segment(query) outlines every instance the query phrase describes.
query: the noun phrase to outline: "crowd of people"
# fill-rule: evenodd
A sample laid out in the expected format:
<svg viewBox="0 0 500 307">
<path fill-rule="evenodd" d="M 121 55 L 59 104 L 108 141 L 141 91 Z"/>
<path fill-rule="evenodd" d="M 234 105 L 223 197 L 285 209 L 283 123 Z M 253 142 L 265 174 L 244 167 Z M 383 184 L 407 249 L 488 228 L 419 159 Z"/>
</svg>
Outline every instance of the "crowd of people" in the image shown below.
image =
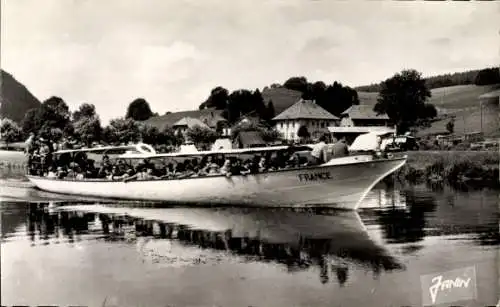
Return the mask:
<svg viewBox="0 0 500 307">
<path fill-rule="evenodd" d="M 30 175 L 42 176 L 50 178 L 81 180 L 85 179 L 118 180 L 126 181 L 137 180 L 166 179 L 179 179 L 192 177 L 225 175 L 225 176 L 253 174 L 323 164 L 335 156 L 342 156 L 347 154 L 347 146 L 342 142 L 328 145 L 325 138 L 321 138 L 311 151 L 291 147 L 283 150 L 262 152 L 237 156 L 228 156 L 216 153 L 199 157 L 194 156 L 188 157 L 167 157 L 151 159 L 144 159 L 137 164 L 137 159 L 110 158 L 107 154 L 103 156 L 101 161 L 96 161 L 88 157 L 85 151 L 78 152 L 74 154 L 66 153 L 54 155 L 55 151 L 68 148 L 68 146 L 55 145 L 49 141 L 39 140 L 30 142 L 27 150 L 28 158 L 28 171 Z"/>
</svg>

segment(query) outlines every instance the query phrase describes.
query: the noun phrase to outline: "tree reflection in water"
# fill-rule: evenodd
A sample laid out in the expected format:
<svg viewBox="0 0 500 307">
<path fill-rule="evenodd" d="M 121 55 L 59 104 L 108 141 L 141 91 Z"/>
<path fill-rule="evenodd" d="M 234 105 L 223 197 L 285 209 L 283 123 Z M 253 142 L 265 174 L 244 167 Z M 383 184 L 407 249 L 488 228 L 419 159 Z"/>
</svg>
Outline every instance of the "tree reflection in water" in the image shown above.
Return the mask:
<svg viewBox="0 0 500 307">
<path fill-rule="evenodd" d="M 435 199 L 432 195 L 424 193 L 419 193 L 413 190 L 408 190 L 403 193 L 406 200 L 406 208 L 401 208 L 395 207 L 378 212 L 378 222 L 382 225 L 386 239 L 392 243 L 415 243 L 421 241 L 425 237 L 426 217 L 427 213 L 435 211 L 437 205 Z"/>
<path fill-rule="evenodd" d="M 251 234 L 243 231 L 241 235 L 234 235 L 232 228 L 224 231 L 211 231 L 200 229 L 194 229 L 186 225 L 154 220 L 147 220 L 130 216 L 99 213 L 84 213 L 76 211 L 60 210 L 50 212 L 45 204 L 31 204 L 28 209 L 27 220 L 30 239 L 35 246 L 38 234 L 39 244 L 50 244 L 55 238 L 59 242 L 59 229 L 61 229 L 63 241 L 68 244 L 81 240 L 132 241 L 139 237 L 174 240 L 186 245 L 207 249 L 226 251 L 240 256 L 250 261 L 274 262 L 284 264 L 290 273 L 308 269 L 314 266 L 319 267 L 319 278 L 322 283 L 328 283 L 333 275 L 342 287 L 349 279 L 349 266 L 356 263 L 369 268 L 377 275 L 383 270 L 391 270 L 404 268 L 394 258 L 388 255 L 384 249 L 365 239 L 364 233 L 355 234 L 352 241 L 349 236 L 325 238 L 300 235 L 295 238 L 286 236 L 272 241 L 262 238 L 259 230 Z M 319 215 L 313 218 L 322 219 Z M 291 225 L 284 225 L 285 229 Z"/>
</svg>

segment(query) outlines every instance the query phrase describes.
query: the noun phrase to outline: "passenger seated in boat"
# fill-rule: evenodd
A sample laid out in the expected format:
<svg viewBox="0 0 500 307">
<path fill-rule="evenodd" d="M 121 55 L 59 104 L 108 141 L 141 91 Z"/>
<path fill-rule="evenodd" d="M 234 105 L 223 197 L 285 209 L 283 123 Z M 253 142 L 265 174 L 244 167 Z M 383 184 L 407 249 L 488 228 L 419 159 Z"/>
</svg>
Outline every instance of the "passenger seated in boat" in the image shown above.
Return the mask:
<svg viewBox="0 0 500 307">
<path fill-rule="evenodd" d="M 49 172 L 48 170 L 47 178 L 51 178 L 53 179 L 57 178 L 57 175 L 54 169 L 55 168 L 51 166 L 50 168 L 49 166 Z"/>
<path fill-rule="evenodd" d="M 96 162 L 90 158 L 88 161 L 87 159 L 87 166 L 85 171 L 87 179 L 88 178 L 95 178 L 97 177 L 97 173 L 98 171 L 95 167 L 94 163 Z"/>
<path fill-rule="evenodd" d="M 57 169 L 57 170 L 56 174 L 58 179 L 62 179 L 66 177 L 67 173 L 63 167 L 59 166 Z"/>
<path fill-rule="evenodd" d="M 66 177 L 66 178 L 71 179 L 75 179 L 76 177 L 76 173 L 73 168 L 74 167 L 70 167 L 68 170 Z"/>
<path fill-rule="evenodd" d="M 249 163 L 248 167 L 249 169 L 251 174 L 255 174 L 259 172 L 259 164 L 260 158 L 257 154 L 256 156 L 254 156 L 252 160 L 249 160 Z"/>
<path fill-rule="evenodd" d="M 160 177 L 153 175 L 153 169 L 151 168 L 143 168 L 142 171 L 139 172 L 132 176 L 127 177 L 122 180 L 125 182 L 127 182 L 133 180 L 139 180 L 137 181 L 145 180 L 160 179 Z"/>
<path fill-rule="evenodd" d="M 220 168 L 220 172 L 221 174 L 226 176 L 229 177 L 231 176 L 231 161 L 230 159 L 226 159 L 223 166 Z"/>
<path fill-rule="evenodd" d="M 296 153 L 291 153 L 287 162 L 287 167 L 285 168 L 296 168 L 300 167 L 300 158 L 298 154 Z"/>
<path fill-rule="evenodd" d="M 123 174 L 127 172 L 129 168 L 129 167 L 125 162 L 123 159 L 119 159 L 116 164 L 118 171 L 122 173 Z"/>
<path fill-rule="evenodd" d="M 199 168 L 197 166 L 193 165 L 193 161 L 191 160 L 186 160 L 185 163 L 185 170 L 183 174 L 184 177 L 191 177 L 197 175 L 197 173 L 199 170 Z"/>
<path fill-rule="evenodd" d="M 172 163 L 170 163 L 164 167 L 164 173 L 161 177 L 161 179 L 170 179 L 174 177 L 175 175 L 175 171 L 174 167 Z"/>
<path fill-rule="evenodd" d="M 241 166 L 238 159 L 234 157 L 230 157 L 229 160 L 230 160 L 229 171 L 231 175 L 239 175 L 241 170 Z"/>
<path fill-rule="evenodd" d="M 143 169 L 151 168 L 153 171 L 155 168 L 154 164 L 153 164 L 148 160 L 150 159 L 144 159 L 136 166 L 137 171 L 139 171 Z"/>
<path fill-rule="evenodd" d="M 258 165 L 258 171 L 262 173 L 262 172 L 266 172 L 268 169 L 268 167 L 267 162 L 265 157 L 261 157 Z"/>
<path fill-rule="evenodd" d="M 84 173 L 81 168 L 77 167 L 75 169 L 75 179 L 77 180 L 81 180 L 85 179 L 85 177 Z"/>
<path fill-rule="evenodd" d="M 185 170 L 185 166 L 183 162 L 179 162 L 175 165 L 174 169 L 174 173 L 175 171 L 176 175 L 181 175 Z"/>
<path fill-rule="evenodd" d="M 110 164 L 110 160 L 108 155 L 103 155 L 101 163 L 103 165 L 108 165 Z"/>
<path fill-rule="evenodd" d="M 212 157 L 210 156 L 208 156 L 205 162 L 204 166 L 201 170 L 200 173 L 207 176 L 211 176 L 220 174 L 220 166 L 214 162 Z"/>
<path fill-rule="evenodd" d="M 120 168 L 116 165 L 114 165 L 111 170 L 111 180 L 117 180 L 122 179 L 124 178 L 124 175 L 126 175 L 125 178 L 129 176 L 125 174 L 127 173 L 125 172 L 120 170 Z"/>
<path fill-rule="evenodd" d="M 112 170 L 108 169 L 104 169 L 104 176 L 103 178 L 110 180 L 114 179 L 113 178 Z"/>
<path fill-rule="evenodd" d="M 278 151 L 274 157 L 272 158 L 271 163 L 272 167 L 276 170 L 285 168 L 286 164 L 286 159 L 283 151 Z"/>
<path fill-rule="evenodd" d="M 243 163 L 242 164 L 239 160 L 237 163 L 239 167 L 239 171 L 241 175 L 246 175 L 251 173 L 252 162 L 251 160 L 247 160 Z"/>
</svg>

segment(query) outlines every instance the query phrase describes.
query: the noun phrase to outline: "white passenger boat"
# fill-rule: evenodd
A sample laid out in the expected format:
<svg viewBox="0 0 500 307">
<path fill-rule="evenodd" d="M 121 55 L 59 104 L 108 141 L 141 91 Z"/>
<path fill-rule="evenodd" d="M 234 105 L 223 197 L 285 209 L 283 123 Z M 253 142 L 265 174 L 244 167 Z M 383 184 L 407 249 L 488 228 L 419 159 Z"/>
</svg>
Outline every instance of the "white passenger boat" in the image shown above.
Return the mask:
<svg viewBox="0 0 500 307">
<path fill-rule="evenodd" d="M 175 204 L 208 205 L 231 205 L 277 207 L 316 206 L 355 210 L 359 207 L 363 199 L 378 182 L 404 165 L 406 161 L 406 156 L 395 158 L 380 158 L 372 154 L 358 154 L 333 159 L 321 165 L 279 170 L 247 175 L 190 177 L 182 179 L 158 179 L 123 182 L 104 179 L 58 179 L 27 175 L 28 179 L 37 187 L 42 190 L 57 193 L 84 196 L 131 200 L 165 202 Z M 282 146 L 199 152 L 158 154 L 149 145 L 139 144 L 134 146 L 104 147 L 59 151 L 54 154 L 74 153 L 81 152 L 103 154 L 112 151 L 126 150 L 130 152 L 119 157 L 130 159 L 173 159 L 198 157 L 213 154 L 223 154 L 227 156 L 253 155 L 266 152 L 287 149 L 287 146 Z M 129 151 L 136 149 L 133 154 Z"/>
</svg>

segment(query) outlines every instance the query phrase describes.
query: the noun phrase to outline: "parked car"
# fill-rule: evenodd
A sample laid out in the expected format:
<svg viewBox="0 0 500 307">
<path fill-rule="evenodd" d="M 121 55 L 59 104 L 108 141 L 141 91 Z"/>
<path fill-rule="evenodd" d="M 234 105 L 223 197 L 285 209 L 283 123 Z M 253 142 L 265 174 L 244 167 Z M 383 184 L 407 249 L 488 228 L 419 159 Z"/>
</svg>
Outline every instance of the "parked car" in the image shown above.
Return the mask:
<svg viewBox="0 0 500 307">
<path fill-rule="evenodd" d="M 402 136 L 396 136 L 390 137 L 383 139 L 381 145 L 381 149 L 385 151 L 399 151 L 418 150 L 419 148 L 415 137 L 404 135 Z"/>
</svg>

